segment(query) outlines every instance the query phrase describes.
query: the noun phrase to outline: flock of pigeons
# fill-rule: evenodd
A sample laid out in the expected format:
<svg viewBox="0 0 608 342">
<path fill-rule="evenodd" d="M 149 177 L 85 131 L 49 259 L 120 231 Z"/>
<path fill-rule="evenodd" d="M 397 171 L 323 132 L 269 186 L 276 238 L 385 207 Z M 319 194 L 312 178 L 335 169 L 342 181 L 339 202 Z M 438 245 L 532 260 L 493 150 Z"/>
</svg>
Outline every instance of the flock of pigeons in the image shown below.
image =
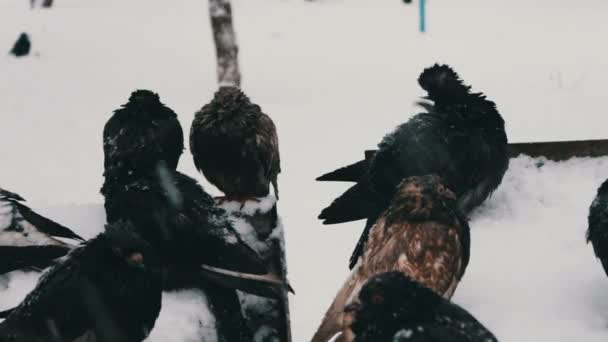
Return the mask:
<svg viewBox="0 0 608 342">
<path fill-rule="evenodd" d="M 496 337 L 471 315 L 455 304 L 449 302 L 468 265 L 470 253 L 470 232 L 466 215 L 483 203 L 500 184 L 509 164 L 507 139 L 503 120 L 494 103 L 480 93 L 472 92 L 449 66 L 435 65 L 423 71 L 418 80 L 419 85 L 429 94 L 418 104 L 426 110 L 416 115 L 383 138 L 376 151 L 366 151 L 365 159 L 319 177 L 318 181 L 344 181 L 356 183 L 319 214 L 325 225 L 366 219 L 364 231 L 350 259 L 351 273 L 329 307 L 312 341 L 321 342 L 330 340 L 363 342 L 380 341 L 480 341 L 497 341 Z M 590 209 L 588 237 L 608 276 L 608 180 L 602 184 Z"/>
<path fill-rule="evenodd" d="M 253 336 L 243 316 L 236 290 L 276 299 L 291 288 L 286 280 L 269 272 L 259 256 L 242 239 L 216 201 L 248 201 L 269 195 L 271 184 L 278 199 L 277 177 L 281 170 L 275 124 L 236 87 L 220 87 L 213 100 L 196 113 L 190 134 L 190 146 L 197 169 L 226 196 L 214 200 L 195 180 L 175 170 L 183 150 L 183 133 L 175 113 L 161 103 L 157 94 L 144 90 L 133 91 L 127 104 L 114 112 L 104 129 L 104 183 L 101 190 L 104 197 L 107 220 L 105 231 L 87 242 L 71 230 L 32 211 L 17 194 L 0 189 L 0 241 L 1 273 L 16 270 L 46 271 L 33 291 L 16 307 L 0 313 L 5 319 L 0 325 L 0 341 L 143 341 L 152 329 L 160 311 L 162 290 L 197 288 L 205 290 L 217 320 L 219 341 L 253 341 Z M 391 341 L 466 342 L 497 341 L 496 337 L 469 313 L 450 300 L 465 273 L 470 253 L 470 230 L 465 216 L 485 201 L 500 184 L 509 164 L 504 121 L 493 103 L 482 94 L 473 92 L 448 65 L 435 65 L 424 70 L 417 81 L 428 94 L 419 104 L 424 110 L 383 138 L 377 151 L 366 151 L 365 159 L 319 177 L 318 181 L 343 181 L 356 183 L 319 214 L 325 225 L 366 219 L 365 229 L 350 259 L 351 273 L 329 307 L 312 341 L 386 342 Z M 588 238 L 608 275 L 608 181 L 603 183 L 590 209 Z M 66 243 L 65 238 L 81 242 L 78 246 Z"/>
<path fill-rule="evenodd" d="M 363 233 L 350 259 L 351 274 L 339 291 L 313 338 L 313 342 L 328 341 L 338 333 L 337 341 L 496 341 L 495 337 L 465 310 L 449 302 L 468 265 L 470 252 L 470 230 L 465 215 L 478 206 L 498 187 L 508 167 L 507 139 L 502 118 L 493 103 L 480 93 L 473 93 L 449 66 L 435 65 L 423 71 L 417 82 L 429 94 L 419 104 L 425 109 L 382 139 L 377 151 L 367 152 L 364 160 L 319 177 L 323 181 L 351 181 L 356 183 L 318 215 L 327 225 L 363 219 L 367 220 Z"/>
<path fill-rule="evenodd" d="M 144 340 L 153 328 L 160 311 L 163 290 L 198 288 L 205 292 L 217 323 L 219 341 L 253 341 L 252 329 L 247 325 L 236 290 L 270 298 L 280 298 L 286 290 L 291 290 L 286 280 L 270 272 L 261 258 L 239 235 L 227 215 L 195 180 L 176 170 L 184 145 L 183 131 L 174 112 L 161 103 L 158 95 L 148 90 L 138 90 L 132 93 L 127 104 L 115 111 L 104 127 L 104 183 L 100 191 L 104 197 L 107 222 L 104 232 L 87 241 L 65 227 L 39 215 L 23 204 L 19 195 L 3 190 L 0 194 L 2 225 L 0 252 L 3 272 L 18 270 L 41 270 L 53 265 L 40 279 L 35 288 L 18 306 L 0 313 L 6 318 L 0 325 L 0 341 L 29 341 L 60 342 L 74 341 L 132 342 Z M 280 171 L 276 130 L 272 121 L 236 87 L 221 87 L 211 102 L 196 113 L 191 132 L 191 149 L 197 166 L 212 183 L 225 193 L 224 200 L 243 202 L 268 195 L 271 183 L 275 185 Z M 58 239 L 66 238 L 84 242 L 77 247 Z"/>
</svg>

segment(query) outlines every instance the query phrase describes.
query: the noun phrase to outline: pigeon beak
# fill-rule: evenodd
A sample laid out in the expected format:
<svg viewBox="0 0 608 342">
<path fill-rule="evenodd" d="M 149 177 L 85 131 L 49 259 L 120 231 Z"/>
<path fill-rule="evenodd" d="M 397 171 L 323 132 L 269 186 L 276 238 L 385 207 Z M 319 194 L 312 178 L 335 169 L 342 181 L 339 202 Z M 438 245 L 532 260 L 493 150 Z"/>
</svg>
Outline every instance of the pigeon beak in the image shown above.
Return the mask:
<svg viewBox="0 0 608 342">
<path fill-rule="evenodd" d="M 128 259 L 129 263 L 135 266 L 142 267 L 144 266 L 144 261 L 143 254 L 139 252 L 134 252 L 130 254 L 129 253 Z"/>
<path fill-rule="evenodd" d="M 282 280 L 278 276 L 268 273 L 262 275 L 238 272 L 219 268 L 206 265 L 202 265 L 200 269 L 202 276 L 207 279 L 223 286 L 236 289 L 248 293 L 268 298 L 279 299 L 286 295 L 287 291 L 295 294 L 293 289 L 286 280 Z"/>
</svg>

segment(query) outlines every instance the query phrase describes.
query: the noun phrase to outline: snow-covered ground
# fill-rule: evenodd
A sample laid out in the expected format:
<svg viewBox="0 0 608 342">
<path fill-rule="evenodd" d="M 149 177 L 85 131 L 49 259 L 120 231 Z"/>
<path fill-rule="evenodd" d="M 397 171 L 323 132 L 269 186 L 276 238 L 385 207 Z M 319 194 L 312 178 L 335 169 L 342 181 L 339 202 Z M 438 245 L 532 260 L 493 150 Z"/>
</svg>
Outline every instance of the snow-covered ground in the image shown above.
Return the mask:
<svg viewBox="0 0 608 342">
<path fill-rule="evenodd" d="M 494 100 L 505 117 L 510 141 L 593 138 L 605 137 L 605 81 L 608 77 L 608 51 L 603 43 L 608 33 L 608 2 L 601 0 L 438 0 L 428 1 L 428 34 L 417 33 L 417 9 L 398 0 L 232 0 L 245 90 L 275 121 L 279 130 L 282 158 L 280 213 L 285 226 L 290 280 L 298 295 L 290 297 L 294 340 L 307 341 L 347 272 L 347 261 L 362 226 L 360 222 L 324 228 L 316 218 L 318 211 L 345 188 L 345 184 L 315 183 L 315 176 L 361 157 L 363 149 L 373 147 L 387 131 L 416 112 L 412 104 L 422 93 L 415 81 L 421 70 L 435 62 L 451 63 L 467 82 Z M 31 34 L 35 56 L 19 60 L 0 56 L 0 140 L 1 152 L 0 185 L 23 195 L 35 207 L 88 237 L 102 228 L 103 214 L 99 192 L 102 170 L 101 130 L 106 119 L 137 87 L 159 91 L 162 100 L 177 112 L 187 133 L 195 111 L 210 99 L 216 86 L 214 52 L 205 0 L 57 0 L 54 9 L 31 11 L 26 0 L 0 0 L 0 49 L 8 50 L 22 30 Z M 605 341 L 608 335 L 608 282 L 584 238 L 587 209 L 600 182 L 608 176 L 608 159 L 576 160 L 536 168 L 530 159 L 514 159 L 503 184 L 489 202 L 472 216 L 472 262 L 453 300 L 468 309 L 505 341 Z M 184 341 L 197 327 L 184 328 L 187 317 L 174 324 L 171 316 L 163 316 L 158 324 L 173 330 L 152 333 L 160 340 Z M 34 279 L 19 273 L 0 298 L 2 304 L 18 303 Z M 187 151 L 179 169 L 200 179 Z M 164 300 L 170 306 L 193 294 L 177 294 Z"/>
</svg>

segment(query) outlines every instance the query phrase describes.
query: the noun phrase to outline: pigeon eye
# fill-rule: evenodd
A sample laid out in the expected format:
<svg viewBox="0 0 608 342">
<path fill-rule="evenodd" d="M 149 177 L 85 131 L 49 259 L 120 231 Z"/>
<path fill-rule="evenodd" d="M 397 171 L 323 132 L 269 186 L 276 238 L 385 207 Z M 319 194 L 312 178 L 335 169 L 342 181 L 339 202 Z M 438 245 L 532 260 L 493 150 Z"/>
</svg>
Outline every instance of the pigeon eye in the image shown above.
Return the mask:
<svg viewBox="0 0 608 342">
<path fill-rule="evenodd" d="M 378 294 L 374 294 L 371 298 L 371 302 L 375 304 L 383 304 L 384 302 L 384 297 L 382 295 Z"/>
</svg>

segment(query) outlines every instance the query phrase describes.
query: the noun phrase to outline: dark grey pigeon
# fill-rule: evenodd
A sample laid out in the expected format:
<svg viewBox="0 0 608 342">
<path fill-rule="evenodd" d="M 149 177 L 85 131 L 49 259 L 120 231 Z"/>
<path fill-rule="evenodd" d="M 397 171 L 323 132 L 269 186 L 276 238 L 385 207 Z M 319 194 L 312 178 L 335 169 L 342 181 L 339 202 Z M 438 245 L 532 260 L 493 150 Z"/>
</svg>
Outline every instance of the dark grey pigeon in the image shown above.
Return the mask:
<svg viewBox="0 0 608 342">
<path fill-rule="evenodd" d="M 352 322 L 349 326 L 345 327 L 343 334 L 354 335 L 354 342 L 497 342 L 497 338 L 475 318 L 461 307 L 441 297 L 431 290 L 412 280 L 400 272 L 389 272 L 370 278 L 362 288 L 358 298 L 355 302 L 346 308 L 346 314 Z"/>
<path fill-rule="evenodd" d="M 34 290 L 28 294 L 21 304 L 16 307 L 0 325 L 0 341 L 19 341 L 21 336 L 38 336 L 45 341 L 54 341 L 69 342 L 93 339 L 98 342 L 139 342 L 146 338 L 154 326 L 161 307 L 162 279 L 158 259 L 153 249 L 147 242 L 137 235 L 130 222 L 117 222 L 106 227 L 106 231 L 77 248 L 62 262 L 52 268 L 42 276 Z"/>
<path fill-rule="evenodd" d="M 339 172 L 348 173 L 348 179 L 357 180 L 355 184 L 323 210 L 319 216 L 325 225 L 367 219 L 366 226 L 350 260 L 350 268 L 354 267 L 361 254 L 370 229 L 380 213 L 387 207 L 398 185 L 404 177 L 436 174 L 445 180 L 447 186 L 458 196 L 458 208 L 466 214 L 479 205 L 498 187 L 508 166 L 507 141 L 503 120 L 492 101 L 487 100 L 484 94 L 471 92 L 471 87 L 465 85 L 456 73 L 448 65 L 435 65 L 424 70 L 417 81 L 428 94 L 424 99 L 432 101 L 420 103 L 426 111 L 416 115 L 384 137 L 378 146 L 378 151 L 367 161 L 357 163 Z M 331 173 L 320 178 L 331 178 Z M 352 173 L 361 172 L 360 177 Z"/>
<path fill-rule="evenodd" d="M 588 219 L 587 242 L 591 242 L 596 257 L 601 261 L 604 271 L 608 276 L 608 180 L 605 180 L 598 189 L 595 197 L 589 209 Z"/>
</svg>

